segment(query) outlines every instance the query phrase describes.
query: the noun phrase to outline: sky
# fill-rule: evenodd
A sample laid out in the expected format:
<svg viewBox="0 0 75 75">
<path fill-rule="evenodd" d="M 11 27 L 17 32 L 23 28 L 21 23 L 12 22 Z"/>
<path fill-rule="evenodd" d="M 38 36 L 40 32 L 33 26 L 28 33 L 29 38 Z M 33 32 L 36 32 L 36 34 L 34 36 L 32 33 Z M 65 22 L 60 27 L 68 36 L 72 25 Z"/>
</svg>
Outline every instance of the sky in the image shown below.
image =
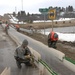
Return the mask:
<svg viewBox="0 0 75 75">
<path fill-rule="evenodd" d="M 75 0 L 0 0 L 0 15 L 2 15 L 6 13 L 11 13 L 15 11 L 17 13 L 19 11 L 24 10 L 27 14 L 29 11 L 30 14 L 35 13 L 40 13 L 39 10 L 39 8 L 48 8 L 50 6 L 56 7 L 54 6 L 62 7 L 66 7 L 70 5 L 74 7 L 75 9 Z M 23 5 L 23 6 L 22 7 L 22 5 Z"/>
</svg>

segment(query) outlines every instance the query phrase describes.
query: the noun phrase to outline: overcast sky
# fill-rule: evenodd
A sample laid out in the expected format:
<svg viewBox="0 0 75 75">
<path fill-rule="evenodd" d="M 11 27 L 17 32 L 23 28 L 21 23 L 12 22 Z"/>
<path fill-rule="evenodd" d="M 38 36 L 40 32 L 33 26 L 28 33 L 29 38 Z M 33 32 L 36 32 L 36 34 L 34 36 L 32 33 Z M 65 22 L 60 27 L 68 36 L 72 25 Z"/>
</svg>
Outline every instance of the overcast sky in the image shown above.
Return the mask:
<svg viewBox="0 0 75 75">
<path fill-rule="evenodd" d="M 22 1 L 23 3 L 23 10 L 26 11 L 27 14 L 28 12 L 31 13 L 39 13 L 39 8 L 48 8 L 50 6 L 56 7 L 54 6 L 62 7 L 66 7 L 70 5 L 74 7 L 75 9 L 75 0 L 0 0 L 0 15 L 3 15 L 5 13 L 10 13 L 15 11 L 16 9 L 16 13 L 17 12 L 22 10 Z"/>
</svg>

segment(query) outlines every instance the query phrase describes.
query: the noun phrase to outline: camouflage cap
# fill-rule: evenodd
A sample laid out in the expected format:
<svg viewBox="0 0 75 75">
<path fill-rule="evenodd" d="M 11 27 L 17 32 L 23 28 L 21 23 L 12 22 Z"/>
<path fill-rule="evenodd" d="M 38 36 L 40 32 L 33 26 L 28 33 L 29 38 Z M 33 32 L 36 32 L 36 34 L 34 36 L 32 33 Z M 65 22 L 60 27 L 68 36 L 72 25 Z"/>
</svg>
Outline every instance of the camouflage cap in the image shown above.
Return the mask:
<svg viewBox="0 0 75 75">
<path fill-rule="evenodd" d="M 22 43 L 22 45 L 28 45 L 28 41 L 25 39 Z"/>
</svg>

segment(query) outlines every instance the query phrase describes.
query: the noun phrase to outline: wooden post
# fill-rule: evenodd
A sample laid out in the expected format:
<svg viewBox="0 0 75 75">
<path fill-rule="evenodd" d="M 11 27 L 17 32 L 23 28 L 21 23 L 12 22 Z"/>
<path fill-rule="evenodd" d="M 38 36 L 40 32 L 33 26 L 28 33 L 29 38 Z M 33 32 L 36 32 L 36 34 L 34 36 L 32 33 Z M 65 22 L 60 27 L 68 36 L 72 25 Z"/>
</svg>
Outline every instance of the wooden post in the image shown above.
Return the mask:
<svg viewBox="0 0 75 75">
<path fill-rule="evenodd" d="M 53 19 L 52 21 L 52 32 L 53 30 Z"/>
</svg>

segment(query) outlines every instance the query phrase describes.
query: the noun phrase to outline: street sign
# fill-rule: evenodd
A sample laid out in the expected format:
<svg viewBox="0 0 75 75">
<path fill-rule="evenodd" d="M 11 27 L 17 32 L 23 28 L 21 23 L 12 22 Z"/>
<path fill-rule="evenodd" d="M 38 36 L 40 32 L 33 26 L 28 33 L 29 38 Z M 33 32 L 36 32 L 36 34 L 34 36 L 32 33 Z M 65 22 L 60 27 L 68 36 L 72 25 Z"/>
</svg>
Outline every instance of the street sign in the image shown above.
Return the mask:
<svg viewBox="0 0 75 75">
<path fill-rule="evenodd" d="M 48 12 L 49 9 L 45 8 L 41 8 L 40 7 L 39 12 L 43 13 Z"/>
<path fill-rule="evenodd" d="M 45 16 L 48 12 L 49 9 L 45 8 L 40 8 L 39 11 L 40 12 L 44 15 L 44 36 L 45 34 Z"/>
<path fill-rule="evenodd" d="M 49 19 L 54 20 L 56 17 L 56 9 L 50 9 L 49 12 Z"/>
</svg>

